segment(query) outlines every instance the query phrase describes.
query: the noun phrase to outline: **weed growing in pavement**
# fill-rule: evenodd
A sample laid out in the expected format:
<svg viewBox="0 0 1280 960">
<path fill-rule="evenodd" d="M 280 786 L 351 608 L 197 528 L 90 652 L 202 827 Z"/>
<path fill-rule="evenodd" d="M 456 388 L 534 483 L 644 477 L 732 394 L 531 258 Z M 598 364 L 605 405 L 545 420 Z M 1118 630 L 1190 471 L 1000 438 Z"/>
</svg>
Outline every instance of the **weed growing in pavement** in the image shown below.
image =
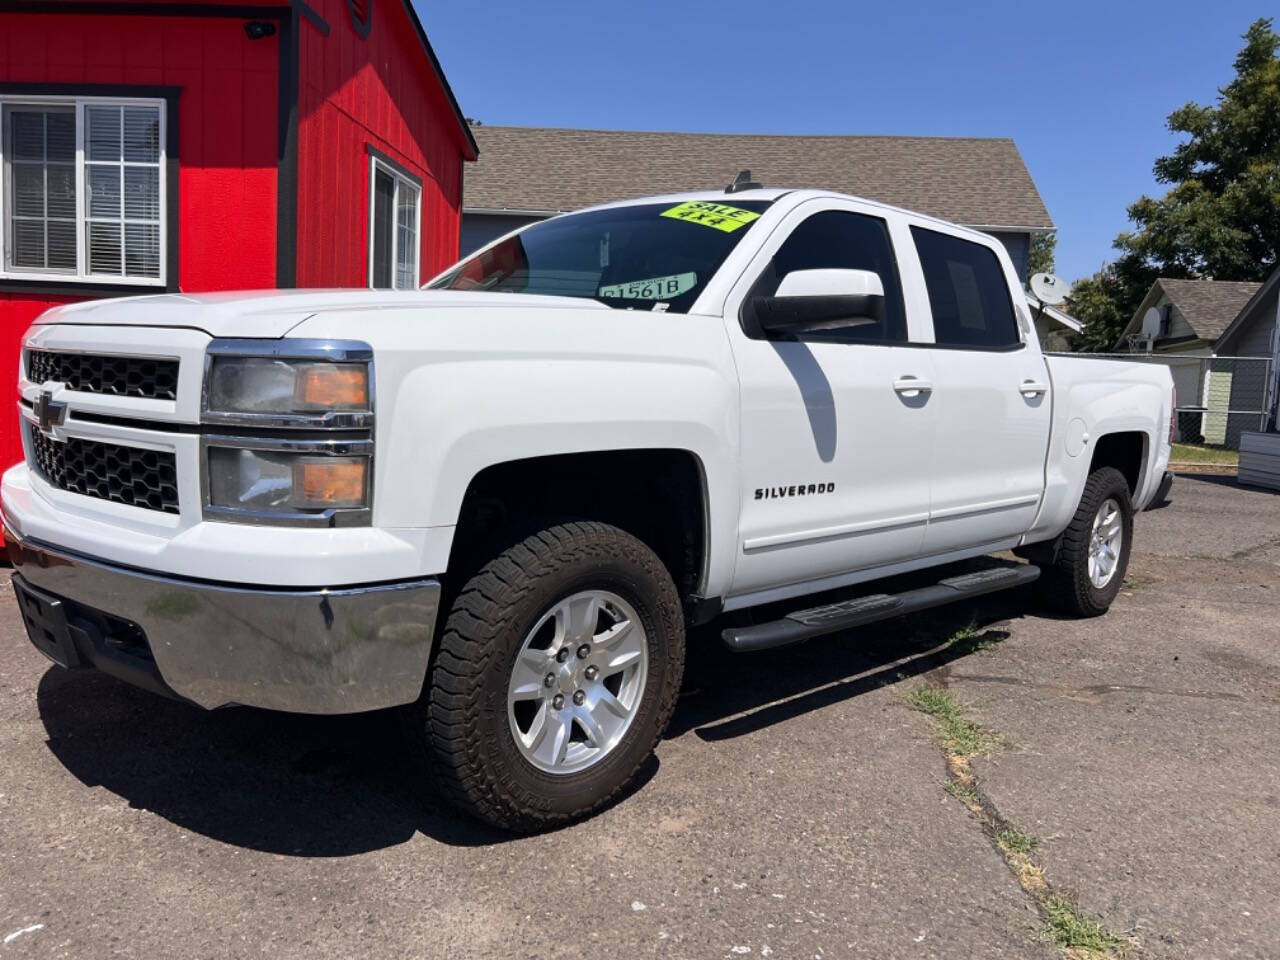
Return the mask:
<svg viewBox="0 0 1280 960">
<path fill-rule="evenodd" d="M 1084 915 L 1080 907 L 1070 899 L 1060 894 L 1049 894 L 1040 903 L 1045 922 L 1045 935 L 1071 958 L 1108 958 L 1122 955 L 1135 945 L 1132 940 L 1113 933 L 1094 920 Z"/>
<path fill-rule="evenodd" d="M 977 778 L 969 761 L 974 755 L 992 752 L 1001 740 L 963 717 L 963 709 L 947 690 L 920 686 L 906 695 L 907 704 L 934 719 L 938 739 L 945 749 L 949 776 L 944 790 L 967 808 L 993 842 L 1020 885 L 1038 906 L 1043 924 L 1040 935 L 1057 946 L 1066 960 L 1115 960 L 1137 945 L 1135 940 L 1114 933 L 1086 915 L 1072 899 L 1051 889 L 1047 880 L 1045 868 L 1035 857 L 1040 841 L 1003 817 L 979 792 Z M 973 630 L 958 632 L 962 642 L 974 636 Z"/>
<path fill-rule="evenodd" d="M 907 700 L 914 708 L 933 717 L 937 722 L 937 730 L 940 741 L 949 754 L 966 757 L 990 752 L 998 746 L 998 741 L 983 731 L 980 727 L 964 718 L 960 707 L 948 691 L 922 687 L 908 693 Z"/>
<path fill-rule="evenodd" d="M 1006 853 L 1027 856 L 1033 853 L 1039 844 L 1038 839 L 1010 825 L 997 830 L 995 837 L 997 842 Z"/>
</svg>

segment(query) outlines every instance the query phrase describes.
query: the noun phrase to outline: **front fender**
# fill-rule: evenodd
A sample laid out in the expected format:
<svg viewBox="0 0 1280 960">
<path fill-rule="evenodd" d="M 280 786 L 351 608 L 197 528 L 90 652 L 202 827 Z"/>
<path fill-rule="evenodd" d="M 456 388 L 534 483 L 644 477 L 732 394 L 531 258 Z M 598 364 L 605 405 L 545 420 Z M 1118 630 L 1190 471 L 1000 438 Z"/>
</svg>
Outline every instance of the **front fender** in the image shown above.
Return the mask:
<svg viewBox="0 0 1280 960">
<path fill-rule="evenodd" d="M 543 311 L 524 308 L 510 311 L 466 310 L 466 323 L 435 330 L 420 321 L 412 326 L 385 315 L 370 317 L 360 334 L 375 350 L 376 404 L 374 523 L 384 528 L 428 528 L 421 574 L 445 571 L 464 496 L 473 478 L 488 466 L 535 457 L 625 449 L 679 449 L 696 456 L 705 478 L 708 507 L 708 585 L 729 583 L 732 566 L 737 520 L 738 399 L 736 378 L 721 319 L 631 311 Z M 309 336 L 333 334 L 313 320 L 296 333 Z"/>
</svg>

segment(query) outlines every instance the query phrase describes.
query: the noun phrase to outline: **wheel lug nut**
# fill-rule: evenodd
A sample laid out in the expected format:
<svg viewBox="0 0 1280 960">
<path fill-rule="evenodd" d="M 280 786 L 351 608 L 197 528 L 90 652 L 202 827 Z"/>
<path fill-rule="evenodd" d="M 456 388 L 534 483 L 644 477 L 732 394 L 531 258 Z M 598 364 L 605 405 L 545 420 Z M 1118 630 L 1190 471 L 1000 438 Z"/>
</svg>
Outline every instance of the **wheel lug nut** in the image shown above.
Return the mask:
<svg viewBox="0 0 1280 960">
<path fill-rule="evenodd" d="M 581 690 L 577 690 L 573 695 L 573 701 L 575 705 L 582 705 L 585 700 L 585 693 Z"/>
<path fill-rule="evenodd" d="M 593 665 L 587 667 L 584 674 L 586 679 L 589 681 L 594 681 L 598 675 L 599 672 L 597 667 Z"/>
<path fill-rule="evenodd" d="M 544 687 L 550 688 L 555 685 L 556 677 L 554 673 L 548 672 L 544 678 Z"/>
<path fill-rule="evenodd" d="M 557 662 L 562 663 L 566 662 L 569 658 L 570 654 L 569 648 L 563 647 L 557 653 L 556 658 Z"/>
<path fill-rule="evenodd" d="M 561 694 L 556 694 L 553 699 L 552 702 L 553 709 L 558 710 L 562 709 L 564 702 L 564 696 Z"/>
<path fill-rule="evenodd" d="M 590 646 L 584 643 L 577 649 L 577 655 L 579 659 L 586 659 L 590 652 Z"/>
</svg>

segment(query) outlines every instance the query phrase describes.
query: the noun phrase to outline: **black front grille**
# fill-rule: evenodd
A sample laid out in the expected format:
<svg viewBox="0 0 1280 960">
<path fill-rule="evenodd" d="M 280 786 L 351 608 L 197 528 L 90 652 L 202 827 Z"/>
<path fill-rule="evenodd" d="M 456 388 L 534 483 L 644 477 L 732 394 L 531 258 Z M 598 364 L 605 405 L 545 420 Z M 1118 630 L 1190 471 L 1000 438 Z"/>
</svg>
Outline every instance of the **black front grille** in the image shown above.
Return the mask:
<svg viewBox="0 0 1280 960">
<path fill-rule="evenodd" d="M 62 490 L 116 502 L 175 514 L 179 512 L 176 478 L 175 458 L 172 453 L 148 450 L 76 438 L 61 442 L 51 439 L 33 427 L 30 432 L 35 467 L 48 482 Z"/>
<path fill-rule="evenodd" d="M 28 353 L 28 380 L 37 384 L 53 381 L 65 383 L 71 390 L 93 393 L 175 400 L 179 363 L 174 360 L 111 356 L 33 350 Z"/>
</svg>

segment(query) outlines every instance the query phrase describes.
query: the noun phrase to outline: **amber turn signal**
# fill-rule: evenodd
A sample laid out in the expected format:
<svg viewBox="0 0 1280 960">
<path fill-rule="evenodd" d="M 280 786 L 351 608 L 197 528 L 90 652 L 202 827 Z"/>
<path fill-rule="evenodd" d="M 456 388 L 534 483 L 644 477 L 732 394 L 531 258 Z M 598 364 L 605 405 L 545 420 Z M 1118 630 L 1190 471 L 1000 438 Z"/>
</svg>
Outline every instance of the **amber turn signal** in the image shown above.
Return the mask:
<svg viewBox="0 0 1280 960">
<path fill-rule="evenodd" d="M 295 476 L 294 497 L 297 505 L 306 508 L 324 508 L 359 507 L 365 504 L 368 459 L 364 458 L 326 457 L 305 460 L 297 464 L 298 472 Z"/>
<path fill-rule="evenodd" d="M 367 410 L 369 405 L 368 368 L 365 364 L 317 363 L 310 364 L 298 371 L 299 379 L 297 393 L 301 408 L 311 410 Z"/>
</svg>

